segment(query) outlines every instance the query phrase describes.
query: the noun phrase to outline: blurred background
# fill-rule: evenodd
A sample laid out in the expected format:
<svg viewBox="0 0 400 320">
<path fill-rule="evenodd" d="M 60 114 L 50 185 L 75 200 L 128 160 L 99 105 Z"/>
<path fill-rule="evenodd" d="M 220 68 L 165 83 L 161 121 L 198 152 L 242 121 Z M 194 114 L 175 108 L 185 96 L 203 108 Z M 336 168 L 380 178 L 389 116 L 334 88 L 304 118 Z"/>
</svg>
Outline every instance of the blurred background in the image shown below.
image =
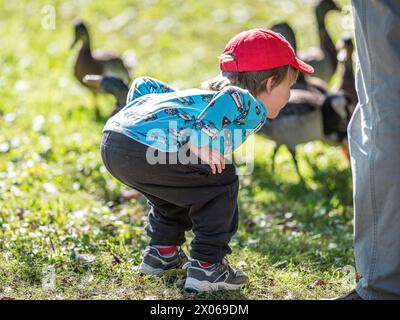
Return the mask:
<svg viewBox="0 0 400 320">
<path fill-rule="evenodd" d="M 298 53 L 322 66 L 319 80 L 306 79 L 308 93 L 313 97 L 300 103 L 312 111 L 325 103 L 336 112 L 334 118 L 318 118 L 323 129 L 306 141 L 290 141 L 296 148 L 296 165 L 288 148 L 280 148 L 273 162 L 275 146 L 289 142 L 279 142 L 268 132 L 256 136 L 256 161 L 253 175 L 241 177 L 240 205 L 242 226 L 232 242 L 234 250 L 232 261 L 250 274 L 252 286 L 239 293 L 215 293 L 211 298 L 289 299 L 318 298 L 346 292 L 355 280 L 352 246 L 352 207 L 351 176 L 344 137 L 336 138 L 345 125 L 335 123 L 342 110 L 351 112 L 352 70 L 345 68 L 349 57 L 342 49 L 352 36 L 352 19 L 349 0 L 334 1 L 295 0 L 211 1 L 174 0 L 108 1 L 0 1 L 0 297 L 29 298 L 187 298 L 179 289 L 180 274 L 168 276 L 154 282 L 139 277 L 134 271 L 140 260 L 140 251 L 148 241 L 143 230 L 147 209 L 144 197 L 123 197 L 127 190 L 106 172 L 98 151 L 103 125 L 118 101 L 119 87 L 106 88 L 104 83 L 95 88 L 82 80 L 87 73 L 119 76 L 130 75 L 125 84 L 140 76 L 152 76 L 182 89 L 196 87 L 218 73 L 218 57 L 228 40 L 240 31 L 252 28 L 269 28 L 281 22 L 289 23 L 295 34 Z M 329 47 L 330 41 L 334 44 L 336 61 L 332 63 L 323 51 L 324 43 Z M 340 109 L 342 96 L 346 96 L 346 109 Z M 351 88 L 345 93 L 344 82 Z"/>
</svg>

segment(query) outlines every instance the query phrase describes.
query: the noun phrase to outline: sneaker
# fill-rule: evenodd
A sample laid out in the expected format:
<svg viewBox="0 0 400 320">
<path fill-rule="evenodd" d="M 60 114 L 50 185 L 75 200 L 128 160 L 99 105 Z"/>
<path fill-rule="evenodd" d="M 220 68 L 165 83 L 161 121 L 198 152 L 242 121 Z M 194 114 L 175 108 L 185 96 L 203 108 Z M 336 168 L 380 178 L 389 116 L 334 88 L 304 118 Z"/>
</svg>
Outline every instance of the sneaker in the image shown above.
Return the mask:
<svg viewBox="0 0 400 320">
<path fill-rule="evenodd" d="M 154 246 L 148 246 L 144 251 L 142 255 L 142 261 L 139 267 L 139 272 L 143 274 L 155 275 L 159 275 L 168 270 L 174 269 L 181 268 L 183 264 L 187 261 L 187 257 L 183 251 L 180 247 L 175 247 L 175 250 L 168 254 L 163 254 L 162 248 L 158 248 Z"/>
<path fill-rule="evenodd" d="M 332 300 L 363 300 L 363 298 L 355 291 L 357 290 L 353 290 L 348 293 L 338 297 Z"/>
<path fill-rule="evenodd" d="M 188 292 L 198 292 L 196 293 L 223 290 L 237 290 L 244 286 L 248 285 L 248 278 L 245 273 L 237 270 L 230 266 L 228 261 L 225 257 L 221 263 L 210 264 L 208 263 L 203 263 L 197 260 L 191 259 L 185 264 L 184 268 L 187 269 L 187 278 L 183 289 Z"/>
</svg>

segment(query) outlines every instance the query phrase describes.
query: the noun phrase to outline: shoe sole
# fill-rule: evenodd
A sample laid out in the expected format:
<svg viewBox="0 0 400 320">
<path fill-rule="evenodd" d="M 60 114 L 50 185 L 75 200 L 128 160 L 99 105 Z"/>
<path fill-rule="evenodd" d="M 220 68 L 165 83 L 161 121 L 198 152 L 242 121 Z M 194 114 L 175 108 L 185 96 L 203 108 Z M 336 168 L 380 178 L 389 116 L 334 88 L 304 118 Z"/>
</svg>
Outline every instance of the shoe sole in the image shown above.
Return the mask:
<svg viewBox="0 0 400 320">
<path fill-rule="evenodd" d="M 140 273 L 150 275 L 160 275 L 165 272 L 171 270 L 178 269 L 182 269 L 184 263 L 182 263 L 179 265 L 175 267 L 167 269 L 155 268 L 147 264 L 142 262 L 139 266 L 138 270 L 139 272 Z M 185 262 L 184 260 L 183 262 Z"/>
<path fill-rule="evenodd" d="M 138 270 L 141 274 L 152 275 L 158 275 L 162 274 L 166 270 L 159 268 L 154 268 L 147 264 L 143 263 L 142 262 L 139 266 Z"/>
<path fill-rule="evenodd" d="M 200 281 L 194 278 L 187 278 L 184 286 L 184 290 L 188 292 L 194 292 L 198 293 L 203 292 L 209 292 L 223 290 L 238 290 L 243 287 L 247 285 L 247 283 L 245 284 L 231 284 L 223 282 L 212 283 L 208 281 Z"/>
</svg>

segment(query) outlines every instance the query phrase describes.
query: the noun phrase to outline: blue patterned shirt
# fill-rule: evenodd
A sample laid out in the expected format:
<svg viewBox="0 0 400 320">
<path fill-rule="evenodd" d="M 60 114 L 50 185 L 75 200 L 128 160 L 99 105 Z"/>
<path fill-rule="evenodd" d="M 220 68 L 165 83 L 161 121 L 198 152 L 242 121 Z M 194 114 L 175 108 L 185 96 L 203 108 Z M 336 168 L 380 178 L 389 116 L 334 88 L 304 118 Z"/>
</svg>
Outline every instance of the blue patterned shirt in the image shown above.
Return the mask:
<svg viewBox="0 0 400 320">
<path fill-rule="evenodd" d="M 163 151 L 172 152 L 177 152 L 179 148 L 190 140 L 199 147 L 208 146 L 225 154 L 233 151 L 243 143 L 249 135 L 258 131 L 266 121 L 267 111 L 263 103 L 258 99 L 252 96 L 249 91 L 235 86 L 228 86 L 219 91 L 213 91 L 196 89 L 178 90 L 158 80 L 147 77 L 139 77 L 133 82 L 128 94 L 126 106 L 107 121 L 103 131 L 112 131 L 121 133 L 142 143 Z"/>
</svg>

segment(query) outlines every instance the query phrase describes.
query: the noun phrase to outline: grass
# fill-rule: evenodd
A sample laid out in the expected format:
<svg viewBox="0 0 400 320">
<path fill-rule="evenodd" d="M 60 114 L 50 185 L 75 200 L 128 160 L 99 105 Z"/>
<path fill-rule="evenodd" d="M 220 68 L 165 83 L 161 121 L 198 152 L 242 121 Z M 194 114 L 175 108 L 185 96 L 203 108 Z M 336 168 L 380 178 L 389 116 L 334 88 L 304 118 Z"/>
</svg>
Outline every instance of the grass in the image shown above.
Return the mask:
<svg viewBox="0 0 400 320">
<path fill-rule="evenodd" d="M 184 278 L 183 272 L 171 272 L 160 278 L 138 276 L 136 269 L 141 260 L 140 253 L 148 241 L 143 229 L 146 218 L 146 202 L 143 198 L 126 203 L 118 203 L 118 195 L 125 188 L 107 173 L 101 161 L 99 147 L 104 122 L 95 121 L 90 94 L 73 79 L 72 68 L 76 54 L 68 49 L 72 38 L 72 20 L 79 15 L 89 24 L 94 47 L 109 47 L 120 53 L 134 49 L 137 61 L 135 76 L 150 75 L 183 88 L 195 87 L 217 73 L 217 57 L 228 39 L 241 30 L 254 27 L 267 27 L 280 20 L 289 20 L 297 32 L 299 49 L 304 49 L 318 43 L 310 1 L 247 1 L 122 1 L 0 1 L 0 37 L 5 44 L 0 49 L 0 296 L 18 299 L 314 299 L 333 296 L 347 291 L 354 282 L 350 281 L 345 267 L 354 265 L 352 246 L 352 191 L 349 165 L 336 147 L 331 147 L 318 142 L 299 148 L 300 164 L 306 183 L 300 184 L 288 151 L 282 149 L 277 156 L 276 172 L 271 172 L 272 143 L 256 135 L 256 160 L 253 175 L 242 177 L 239 202 L 241 211 L 239 231 L 232 241 L 233 253 L 229 259 L 249 274 L 250 287 L 237 292 L 222 292 L 200 296 L 185 294 L 180 287 Z M 328 26 L 336 42 L 346 26 L 338 13 L 328 16 Z M 45 5 L 51 5 L 56 14 L 55 29 L 42 28 L 46 18 Z M 99 104 L 104 115 L 111 111 L 114 100 L 108 96 L 101 96 Z"/>
</svg>

